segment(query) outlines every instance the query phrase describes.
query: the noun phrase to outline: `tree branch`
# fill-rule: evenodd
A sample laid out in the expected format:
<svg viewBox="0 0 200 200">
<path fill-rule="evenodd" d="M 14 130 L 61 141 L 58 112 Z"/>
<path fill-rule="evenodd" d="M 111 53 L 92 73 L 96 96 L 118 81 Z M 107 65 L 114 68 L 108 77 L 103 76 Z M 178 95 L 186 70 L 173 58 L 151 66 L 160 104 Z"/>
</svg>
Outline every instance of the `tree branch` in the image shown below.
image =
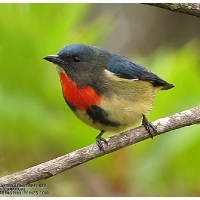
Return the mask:
<svg viewBox="0 0 200 200">
<path fill-rule="evenodd" d="M 96 158 L 104 155 L 104 153 L 100 150 L 96 144 L 92 144 L 88 146 L 80 149 L 79 149 L 67 154 L 51 160 L 32 167 L 4 177 L 0 178 L 0 188 L 3 189 L 4 184 L 26 184 L 41 180 L 46 179 L 59 173 L 89 161 Z M 158 133 L 155 136 L 186 126 L 189 126 L 195 124 L 200 124 L 200 106 L 177 113 L 167 117 L 163 118 L 157 120 L 152 123 L 155 127 Z M 138 128 L 121 133 L 107 138 L 108 145 L 104 144 L 104 147 L 106 154 L 116 151 L 127 146 L 131 145 L 149 138 L 150 137 L 148 133 L 144 127 L 140 126 Z"/>
<path fill-rule="evenodd" d="M 158 7 L 166 9 L 173 11 L 174 11 L 187 14 L 190 15 L 192 15 L 200 18 L 200 3 L 145 3 L 149 5 Z"/>
</svg>

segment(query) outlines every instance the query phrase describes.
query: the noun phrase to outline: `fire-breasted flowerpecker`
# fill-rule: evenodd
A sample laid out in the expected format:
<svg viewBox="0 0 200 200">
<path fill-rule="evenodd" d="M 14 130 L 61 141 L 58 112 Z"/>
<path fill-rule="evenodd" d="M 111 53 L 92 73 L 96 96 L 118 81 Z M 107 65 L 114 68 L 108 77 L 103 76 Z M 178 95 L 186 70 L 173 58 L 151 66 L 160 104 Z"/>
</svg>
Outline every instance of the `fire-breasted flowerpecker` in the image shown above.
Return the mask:
<svg viewBox="0 0 200 200">
<path fill-rule="evenodd" d="M 153 137 L 153 132 L 156 131 L 152 124 L 148 121 L 146 117 L 150 112 L 152 110 L 156 93 L 160 90 L 166 90 L 174 87 L 173 85 L 168 83 L 149 70 L 131 61 L 127 58 L 123 56 L 98 47 L 81 44 L 72 44 L 62 48 L 57 55 L 50 55 L 43 58 L 46 60 L 56 64 L 60 79 L 61 82 L 63 95 L 67 104 L 78 118 L 88 125 L 102 132 L 96 137 L 97 144 L 102 151 L 103 149 L 102 141 L 108 143 L 102 136 L 104 132 L 120 132 L 137 126 L 142 123 L 152 137 Z"/>
</svg>

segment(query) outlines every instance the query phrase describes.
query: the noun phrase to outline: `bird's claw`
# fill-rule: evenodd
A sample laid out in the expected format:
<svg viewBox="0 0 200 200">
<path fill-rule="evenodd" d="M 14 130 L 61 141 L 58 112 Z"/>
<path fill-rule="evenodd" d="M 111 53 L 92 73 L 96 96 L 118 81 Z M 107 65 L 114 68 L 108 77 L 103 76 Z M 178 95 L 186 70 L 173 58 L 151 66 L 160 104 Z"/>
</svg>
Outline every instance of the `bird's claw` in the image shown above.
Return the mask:
<svg viewBox="0 0 200 200">
<path fill-rule="evenodd" d="M 102 138 L 99 134 L 96 138 L 96 142 L 100 150 L 102 150 L 104 153 L 105 154 L 104 148 L 102 142 L 103 142 L 108 145 L 108 141 L 107 143 L 106 139 Z"/>
<path fill-rule="evenodd" d="M 146 115 L 143 115 L 142 124 L 146 129 L 153 140 L 153 134 L 154 133 L 152 132 L 157 133 L 157 131 L 155 127 L 154 127 L 152 123 L 149 122 L 145 116 Z M 153 132 L 151 131 L 153 130 Z"/>
</svg>

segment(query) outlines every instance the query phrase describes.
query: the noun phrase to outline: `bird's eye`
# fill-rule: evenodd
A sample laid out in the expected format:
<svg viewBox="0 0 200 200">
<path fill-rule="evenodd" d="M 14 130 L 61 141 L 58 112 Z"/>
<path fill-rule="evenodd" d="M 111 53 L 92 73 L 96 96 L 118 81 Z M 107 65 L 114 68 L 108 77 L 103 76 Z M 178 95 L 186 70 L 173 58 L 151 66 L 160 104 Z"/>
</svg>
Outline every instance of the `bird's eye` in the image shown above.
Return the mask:
<svg viewBox="0 0 200 200">
<path fill-rule="evenodd" d="M 79 57 L 78 56 L 74 56 L 74 61 L 76 62 L 80 62 L 81 61 Z"/>
</svg>

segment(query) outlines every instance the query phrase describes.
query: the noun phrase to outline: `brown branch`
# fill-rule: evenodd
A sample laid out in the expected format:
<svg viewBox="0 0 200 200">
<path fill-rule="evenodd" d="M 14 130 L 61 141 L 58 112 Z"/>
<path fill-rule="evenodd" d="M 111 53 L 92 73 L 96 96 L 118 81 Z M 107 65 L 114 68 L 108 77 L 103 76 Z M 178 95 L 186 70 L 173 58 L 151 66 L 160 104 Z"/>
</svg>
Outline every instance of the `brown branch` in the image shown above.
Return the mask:
<svg viewBox="0 0 200 200">
<path fill-rule="evenodd" d="M 67 154 L 51 160 L 18 172 L 4 177 L 0 178 L 0 187 L 6 184 L 26 184 L 34 182 L 39 180 L 46 179 L 59 173 L 89 161 L 96 158 L 104 155 L 102 151 L 100 151 L 96 144 L 92 144 L 92 145 L 82 148 Z M 159 119 L 153 122 L 153 124 L 157 130 L 157 135 L 159 135 L 185 126 L 189 126 L 195 124 L 200 124 L 200 106 L 194 108 L 180 112 L 164 118 Z M 125 147 L 144 140 L 150 137 L 146 130 L 143 126 L 138 127 L 138 128 L 121 133 L 107 138 L 108 145 L 104 144 L 105 152 L 107 154 Z"/>
<path fill-rule="evenodd" d="M 174 11 L 187 14 L 190 15 L 192 15 L 200 18 L 200 3 L 145 3 L 149 5 L 158 7 L 173 11 Z"/>
</svg>

